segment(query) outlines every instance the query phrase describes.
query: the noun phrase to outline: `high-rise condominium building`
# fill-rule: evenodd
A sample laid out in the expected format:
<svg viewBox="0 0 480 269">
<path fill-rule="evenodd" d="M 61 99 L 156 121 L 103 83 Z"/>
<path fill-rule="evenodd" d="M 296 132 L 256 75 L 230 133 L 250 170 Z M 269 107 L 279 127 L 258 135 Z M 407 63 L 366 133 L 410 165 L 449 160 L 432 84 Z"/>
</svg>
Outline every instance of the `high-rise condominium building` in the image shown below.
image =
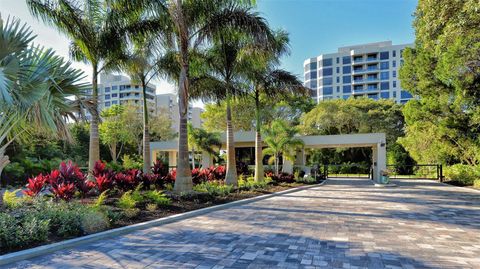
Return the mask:
<svg viewBox="0 0 480 269">
<path fill-rule="evenodd" d="M 156 97 L 156 109 L 157 113 L 167 113 L 172 121 L 172 126 L 175 132 L 179 132 L 179 109 L 178 104 L 177 95 L 173 94 L 157 94 Z M 198 107 L 194 107 L 189 103 L 188 112 L 188 121 L 192 123 L 193 127 L 197 128 L 201 127 L 203 123 L 199 115 L 203 112 L 203 109 Z"/>
<path fill-rule="evenodd" d="M 323 54 L 317 57 L 305 60 L 304 65 L 304 85 L 311 89 L 311 97 L 318 102 L 323 100 L 354 97 L 366 97 L 374 99 L 384 98 L 388 98 L 392 99 L 398 103 L 404 103 L 411 99 L 412 95 L 401 88 L 399 77 L 399 68 L 403 62 L 402 53 L 404 48 L 413 46 L 412 44 L 392 45 L 391 41 L 380 42 L 343 47 L 339 48 L 337 53 Z"/>
</svg>

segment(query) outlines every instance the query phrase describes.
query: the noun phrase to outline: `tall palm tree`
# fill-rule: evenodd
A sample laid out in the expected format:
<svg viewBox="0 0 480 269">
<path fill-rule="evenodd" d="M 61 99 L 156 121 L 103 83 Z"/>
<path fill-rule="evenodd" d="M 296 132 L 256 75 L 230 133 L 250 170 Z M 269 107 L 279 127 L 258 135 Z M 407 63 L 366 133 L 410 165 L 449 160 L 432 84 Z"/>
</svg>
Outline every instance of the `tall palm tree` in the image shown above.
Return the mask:
<svg viewBox="0 0 480 269">
<path fill-rule="evenodd" d="M 117 0 L 123 7 L 132 10 L 138 9 L 149 10 L 157 15 L 156 21 L 161 24 L 169 21 L 171 33 L 171 49 L 176 52 L 176 60 L 180 69 L 177 77 L 179 104 L 179 137 L 177 171 L 177 176 L 174 188 L 176 192 L 191 191 L 193 186 L 191 175 L 188 152 L 187 121 L 187 115 L 191 78 L 191 53 L 201 46 L 206 46 L 217 36 L 227 28 L 231 28 L 251 33 L 258 40 L 267 39 L 269 34 L 268 28 L 264 20 L 251 10 L 255 1 L 251 0 L 240 1 L 232 0 L 173 0 L 169 1 L 155 0 L 139 0 L 135 1 L 125 0 Z M 154 25 L 154 19 L 150 25 Z"/>
<path fill-rule="evenodd" d="M 285 122 L 280 120 L 275 120 L 277 121 L 272 122 L 271 126 L 265 130 L 265 143 L 267 144 L 267 148 L 262 152 L 266 155 L 271 155 L 270 160 L 274 162 L 275 168 L 275 174 L 279 176 L 279 159 L 281 155 L 283 159 L 293 160 L 295 150 L 299 148 L 303 147 L 304 143 L 301 139 L 295 137 L 296 133 L 296 129 L 291 127 Z"/>
<path fill-rule="evenodd" d="M 148 96 L 147 87 L 149 82 L 158 75 L 158 62 L 157 57 L 159 57 L 158 43 L 152 38 L 138 37 L 133 40 L 133 42 L 130 47 L 124 52 L 122 57 L 120 57 L 118 62 L 120 69 L 126 72 L 130 76 L 133 81 L 140 83 L 142 88 L 143 110 L 143 151 L 142 149 L 143 157 L 143 173 L 150 173 L 152 162 L 150 154 L 149 114 L 147 98 Z"/>
<path fill-rule="evenodd" d="M 124 33 L 119 26 L 119 20 L 123 15 L 120 10 L 116 10 L 109 5 L 107 0 L 87 0 L 83 1 L 63 0 L 26 0 L 32 15 L 40 19 L 46 24 L 55 28 L 66 35 L 71 40 L 70 47 L 70 55 L 74 60 L 89 63 L 92 68 L 92 87 L 90 112 L 91 116 L 90 127 L 89 158 L 89 171 L 92 171 L 94 164 L 100 158 L 98 124 L 99 126 L 98 99 L 98 76 L 100 72 L 109 68 L 114 62 L 116 56 L 125 42 L 122 39 Z"/>
<path fill-rule="evenodd" d="M 13 142 L 14 138 L 23 133 L 22 125 L 25 124 L 48 127 L 64 137 L 68 138 L 68 129 L 64 118 L 71 114 L 73 108 L 68 96 L 77 96 L 83 94 L 86 85 L 79 82 L 84 77 L 82 72 L 72 68 L 69 62 L 65 62 L 62 58 L 54 54 L 53 50 L 35 46 L 31 43 L 35 37 L 27 26 L 21 24 L 17 19 L 9 19 L 4 23 L 0 18 L 0 58 L 0 174 L 5 166 L 9 163 L 9 158 L 5 154 L 6 147 Z"/>
<path fill-rule="evenodd" d="M 282 31 L 277 31 L 274 42 L 266 49 L 258 48 L 251 49 L 252 52 L 246 60 L 246 64 L 250 67 L 247 71 L 250 79 L 253 85 L 250 96 L 255 101 L 255 118 L 256 122 L 255 129 L 256 134 L 255 139 L 255 173 L 254 177 L 256 181 L 263 181 L 264 175 L 261 128 L 262 124 L 261 112 L 263 104 L 261 101 L 261 96 L 269 100 L 273 100 L 280 101 L 291 96 L 305 96 L 309 90 L 305 88 L 300 80 L 294 75 L 287 71 L 275 68 L 280 64 L 279 60 L 281 56 L 288 53 L 288 34 Z"/>
</svg>

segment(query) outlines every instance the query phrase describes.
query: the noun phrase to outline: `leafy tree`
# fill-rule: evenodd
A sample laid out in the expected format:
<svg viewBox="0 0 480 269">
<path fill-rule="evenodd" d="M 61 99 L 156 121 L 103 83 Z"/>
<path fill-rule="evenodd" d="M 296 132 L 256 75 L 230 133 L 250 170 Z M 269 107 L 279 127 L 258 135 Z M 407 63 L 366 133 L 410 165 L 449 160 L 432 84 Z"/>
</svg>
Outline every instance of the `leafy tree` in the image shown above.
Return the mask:
<svg viewBox="0 0 480 269">
<path fill-rule="evenodd" d="M 103 120 L 99 127 L 101 142 L 108 146 L 112 159 L 112 163 L 116 163 L 119 157 L 122 153 L 125 144 L 133 143 L 135 136 L 124 126 L 128 126 L 131 122 L 126 121 L 125 114 L 125 107 L 120 105 L 114 105 L 101 111 L 101 115 Z"/>
<path fill-rule="evenodd" d="M 295 152 L 296 149 L 303 147 L 304 143 L 301 139 L 295 137 L 297 132 L 296 128 L 289 127 L 287 123 L 283 121 L 278 120 L 272 122 L 272 125 L 264 130 L 265 142 L 267 148 L 263 150 L 263 154 L 272 156 L 268 162 L 273 162 L 275 166 L 275 174 L 279 176 L 279 162 L 280 156 L 285 159 L 294 160 Z"/>
<path fill-rule="evenodd" d="M 255 104 L 250 100 L 243 98 L 239 98 L 231 101 L 231 106 L 232 114 L 235 115 L 232 119 L 233 132 L 242 131 L 252 131 L 255 127 L 254 123 L 255 115 Z M 201 115 L 201 119 L 204 121 L 202 125 L 204 129 L 210 132 L 223 132 L 226 128 L 226 102 L 222 101 L 216 104 L 212 103 L 208 104 L 205 104 L 204 110 Z"/>
<path fill-rule="evenodd" d="M 67 97 L 82 95 L 84 85 L 79 82 L 83 77 L 82 72 L 71 68 L 71 64 L 55 54 L 53 50 L 31 45 L 35 36 L 26 25 L 21 25 L 17 19 L 9 19 L 5 22 L 0 20 L 0 56 L 0 175 L 4 167 L 10 163 L 9 158 L 5 153 L 8 146 L 21 134 L 27 134 L 24 127 L 29 126 L 40 128 L 46 127 L 62 137 L 68 138 L 68 131 L 65 119 L 72 111 L 71 103 Z"/>
<path fill-rule="evenodd" d="M 480 53 L 480 17 L 478 13 L 480 6 L 477 0 L 468 0 L 462 1 L 450 0 L 432 1 L 420 0 L 415 13 L 414 27 L 416 34 L 415 47 L 407 49 L 403 52 L 404 63 L 400 72 L 400 77 L 403 88 L 420 97 L 419 100 L 412 100 L 405 106 L 404 111 L 406 123 L 406 136 L 398 140 L 418 162 L 437 162 L 451 164 L 458 162 L 471 165 L 478 165 L 480 161 L 480 94 L 478 90 L 480 85 L 480 61 L 478 57 Z"/>
<path fill-rule="evenodd" d="M 100 159 L 100 154 L 98 130 L 99 126 L 98 99 L 98 74 L 102 71 L 110 68 L 116 59 L 120 50 L 122 45 L 126 43 L 122 38 L 124 35 L 124 30 L 119 26 L 118 18 L 122 18 L 123 14 L 118 10 L 114 9 L 112 5 L 108 5 L 106 0 L 71 1 L 59 0 L 26 0 L 32 14 L 48 25 L 54 27 L 71 39 L 70 50 L 71 57 L 75 60 L 90 64 L 92 68 L 92 92 L 89 110 L 92 117 L 90 124 L 89 161 L 89 171 L 92 171 L 95 162 Z"/>
<path fill-rule="evenodd" d="M 398 138 L 403 136 L 404 128 L 404 121 L 401 109 L 401 105 L 395 103 L 391 100 L 375 100 L 364 98 L 356 99 L 350 98 L 346 100 L 340 99 L 322 101 L 314 109 L 302 116 L 299 128 L 300 132 L 305 135 L 328 135 L 381 132 L 386 133 L 387 145 L 387 151 L 390 151 L 391 146 L 395 145 Z M 351 162 L 360 163 L 364 160 L 370 160 L 371 153 L 362 148 L 353 148 L 349 149 L 337 149 L 333 150 L 327 149 L 316 150 L 314 159 L 323 163 L 334 163 Z M 394 164 L 403 162 L 401 160 L 397 160 Z"/>
</svg>

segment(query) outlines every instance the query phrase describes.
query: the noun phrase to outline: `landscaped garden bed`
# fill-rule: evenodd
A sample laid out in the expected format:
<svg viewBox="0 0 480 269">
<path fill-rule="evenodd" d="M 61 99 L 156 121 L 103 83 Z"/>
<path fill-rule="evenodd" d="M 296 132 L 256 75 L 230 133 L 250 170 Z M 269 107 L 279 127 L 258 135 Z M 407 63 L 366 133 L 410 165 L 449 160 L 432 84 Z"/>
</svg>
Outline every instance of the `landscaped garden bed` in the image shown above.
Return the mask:
<svg viewBox="0 0 480 269">
<path fill-rule="evenodd" d="M 114 172 L 106 168 L 104 163 L 98 162 L 92 174 L 93 178 L 89 178 L 79 170 L 75 164 L 68 162 L 61 164 L 59 169 L 45 175 L 41 174 L 29 179 L 22 196 L 17 195 L 20 190 L 6 192 L 3 196 L 3 203 L 0 207 L 0 254 L 7 253 L 103 231 L 211 206 L 262 195 L 318 182 L 311 178 L 296 178 L 288 174 L 275 175 L 268 173 L 263 182 L 255 182 L 252 177 L 239 176 L 238 187 L 224 184 L 225 170 L 222 165 L 205 169 L 193 169 L 192 174 L 194 185 L 192 192 L 176 194 L 171 190 L 175 179 L 175 170 L 168 171 L 168 167 L 157 161 L 150 174 L 144 174 L 135 169 L 119 172 Z"/>
</svg>

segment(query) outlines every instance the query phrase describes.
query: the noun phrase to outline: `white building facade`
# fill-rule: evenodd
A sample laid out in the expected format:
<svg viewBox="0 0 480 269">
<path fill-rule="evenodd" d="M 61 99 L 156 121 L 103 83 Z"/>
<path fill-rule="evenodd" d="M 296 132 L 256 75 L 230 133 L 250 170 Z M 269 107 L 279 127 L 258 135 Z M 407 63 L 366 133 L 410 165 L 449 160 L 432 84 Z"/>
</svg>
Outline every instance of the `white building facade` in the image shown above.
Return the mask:
<svg viewBox="0 0 480 269">
<path fill-rule="evenodd" d="M 179 132 L 179 112 L 178 99 L 177 95 L 173 94 L 157 94 L 156 97 L 156 109 L 157 113 L 167 113 L 172 121 L 172 126 L 175 132 Z M 194 107 L 189 103 L 188 112 L 188 121 L 192 123 L 193 127 L 197 128 L 201 128 L 203 123 L 200 116 L 203 111 L 203 109 L 199 107 Z"/>
<path fill-rule="evenodd" d="M 377 100 L 381 98 L 387 99 L 391 99 L 398 103 L 405 103 L 412 98 L 411 94 L 401 88 L 399 77 L 399 69 L 403 62 L 402 53 L 406 47 L 413 47 L 413 44 L 393 45 L 391 41 L 380 42 L 343 47 L 338 48 L 338 53 L 322 54 L 317 57 L 305 60 L 304 65 L 304 85 L 311 89 L 311 97 L 318 102 L 323 100 L 344 98 L 342 99 L 365 97 Z"/>
</svg>

